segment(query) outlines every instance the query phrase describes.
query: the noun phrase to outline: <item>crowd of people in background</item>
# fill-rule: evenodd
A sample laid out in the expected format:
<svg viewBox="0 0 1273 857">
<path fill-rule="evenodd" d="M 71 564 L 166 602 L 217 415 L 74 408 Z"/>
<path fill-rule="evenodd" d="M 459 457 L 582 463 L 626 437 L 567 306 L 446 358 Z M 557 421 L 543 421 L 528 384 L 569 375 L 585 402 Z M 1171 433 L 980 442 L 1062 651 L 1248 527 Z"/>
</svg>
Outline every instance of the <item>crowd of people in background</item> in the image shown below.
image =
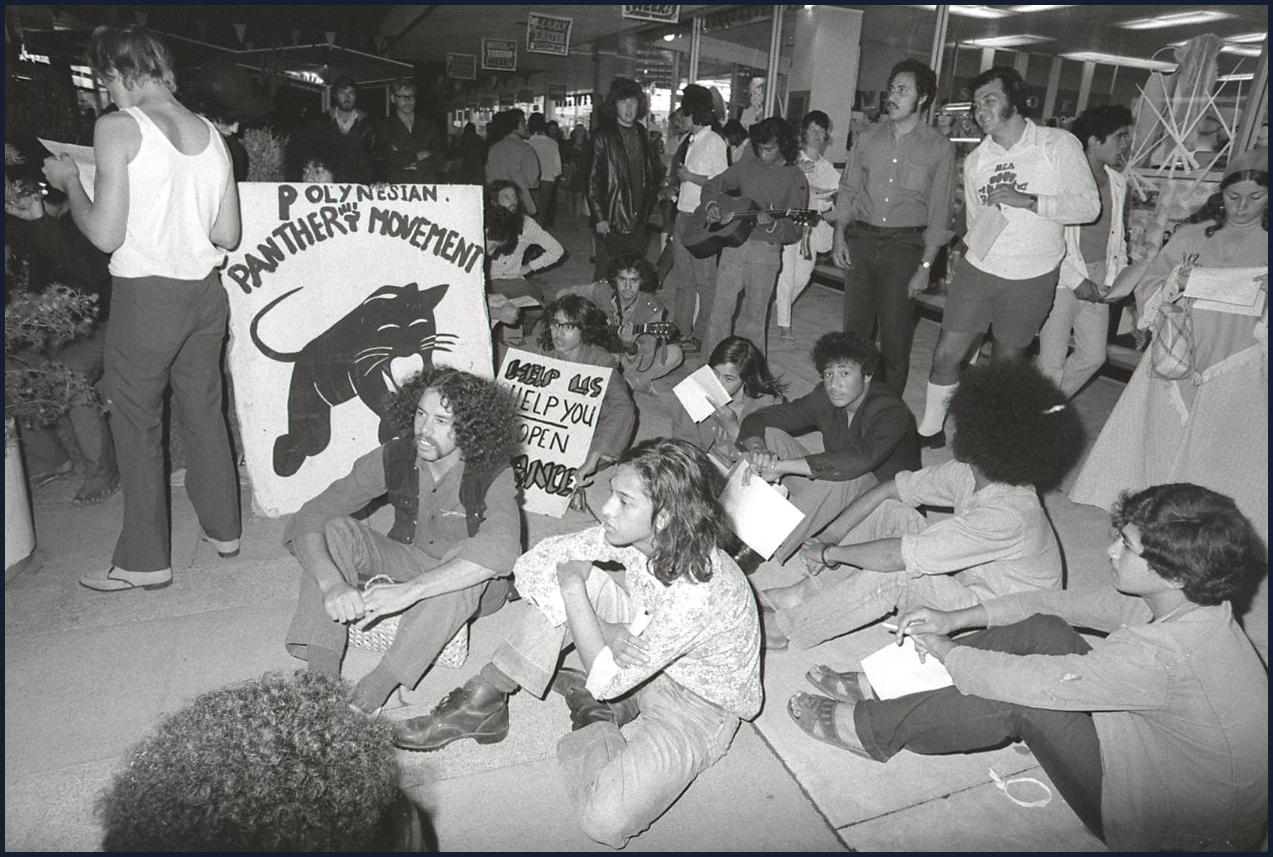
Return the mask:
<svg viewBox="0 0 1273 857">
<path fill-rule="evenodd" d="M 1111 846 L 1154 849 L 1252 845 L 1267 814 L 1267 683 L 1258 618 L 1242 634 L 1229 603 L 1251 593 L 1267 565 L 1267 319 L 1190 306 L 1183 286 L 1189 268 L 1262 266 L 1267 291 L 1267 149 L 1232 156 L 1216 197 L 1151 259 L 1128 265 L 1125 166 L 1132 124 L 1126 105 L 1092 106 L 1065 130 L 1030 119 L 1024 80 L 1011 68 L 992 67 L 971 81 L 972 113 L 985 138 L 964 157 L 929 118 L 938 87 L 933 70 L 909 58 L 892 68 L 879 121 L 856 129 L 842 170 L 825 157 L 836 128 L 820 109 L 800 117 L 724 116 L 708 88 L 686 86 L 664 137 L 647 129 L 648 95 L 634 79 L 615 78 L 591 129 L 509 109 L 451 139 L 410 79 L 392 84 L 387 117 L 363 110 L 354 79 L 333 81 L 331 108 L 292 135 L 287 169 L 300 181 L 482 184 L 491 306 L 502 308 L 492 344 L 613 370 L 573 500 L 601 525 L 526 546 L 511 472 L 515 411 L 496 383 L 449 368 L 426 373 L 397 393 L 398 437 L 364 455 L 294 516 L 284 538 L 301 566 L 301 595 L 285 644 L 318 677 L 242 691 L 254 716 L 281 717 L 258 693 L 314 697 L 346 734 L 343 745 L 387 746 L 387 729 L 362 729 L 400 686 L 414 686 L 467 621 L 502 607 L 515 581 L 519 628 L 479 672 L 426 715 L 397 723 L 391 741 L 407 751 L 434 751 L 464 738 L 492 744 L 509 734 L 508 697 L 520 689 L 566 695 L 575 731 L 558 746 L 573 805 L 588 836 L 617 848 L 646 828 L 728 749 L 739 723 L 760 711 L 762 653 L 812 646 L 898 612 L 899 633 L 948 666 L 957 688 L 881 702 L 860 674 L 817 664 L 787 710 L 809 737 L 881 763 L 899 751 L 964 752 L 1024 739 L 1085 824 Z M 240 237 L 232 117 L 199 117 L 174 98 L 168 49 L 142 27 L 95 34 L 89 58 L 119 109 L 97 120 L 97 197 L 89 200 L 69 159 L 49 158 L 44 174 L 66 202 L 6 206 L 8 214 L 55 230 L 76 227 L 100 255 L 85 281 L 114 287 L 102 351 L 83 371 L 104 374 L 113 404 L 110 432 L 88 424 L 79 438 L 94 469 L 80 494 L 96 503 L 123 485 L 125 523 L 111 563 L 79 581 L 94 591 L 165 587 L 172 578 L 158 417 L 167 384 L 188 420 L 189 489 L 206 539 L 226 558 L 239 551 L 240 518 L 221 404 L 220 356 L 228 309 L 215 264 Z M 1083 454 L 1082 427 L 1072 402 L 1104 361 L 1109 304 L 1135 291 L 1138 324 L 1157 333 L 1081 474 L 1072 497 L 1112 510 L 1115 593 L 1062 593 L 1062 548 L 1039 500 Z M 728 532 L 711 455 L 781 487 L 805 517 L 771 560 L 805 565 L 804 582 L 755 594 L 746 575 L 759 562 Z M 770 336 L 797 343 L 792 312 L 821 255 L 844 272 L 843 327 L 811 342 L 816 385 L 792 399 L 768 363 Z M 728 395 L 705 422 L 675 419 L 674 438 L 633 443 L 642 401 L 671 395 L 663 380 L 684 364 L 710 366 Z M 941 329 L 919 414 L 905 404 L 916 299 L 941 279 L 947 287 Z M 383 759 L 366 750 L 376 795 L 363 802 L 359 841 L 416 840 L 419 818 L 401 808 Z M 397 639 L 351 693 L 336 686 L 352 623 L 399 613 Z M 550 231 L 587 218 L 593 281 L 562 285 L 546 277 L 566 251 Z M 150 843 L 132 809 L 136 767 L 105 802 L 110 842 Z M 181 767 L 162 746 L 222 709 L 213 694 L 139 752 L 157 766 Z M 395 529 L 383 535 L 353 514 L 379 496 L 395 507 Z M 1191 314 L 1187 353 L 1165 341 L 1164 320 L 1180 307 Z M 946 445 L 946 416 L 953 417 L 953 461 L 925 468 L 920 451 Z M 587 673 L 557 669 L 565 641 L 572 640 Z M 594 511 L 586 491 L 609 482 L 610 497 Z M 953 507 L 954 518 L 926 521 L 920 507 Z M 988 337 L 990 365 L 972 365 Z M 1109 634 L 1092 644 L 1074 625 Z M 964 215 L 954 221 L 961 168 Z M 821 449 L 798 439 L 817 430 Z"/>
</svg>

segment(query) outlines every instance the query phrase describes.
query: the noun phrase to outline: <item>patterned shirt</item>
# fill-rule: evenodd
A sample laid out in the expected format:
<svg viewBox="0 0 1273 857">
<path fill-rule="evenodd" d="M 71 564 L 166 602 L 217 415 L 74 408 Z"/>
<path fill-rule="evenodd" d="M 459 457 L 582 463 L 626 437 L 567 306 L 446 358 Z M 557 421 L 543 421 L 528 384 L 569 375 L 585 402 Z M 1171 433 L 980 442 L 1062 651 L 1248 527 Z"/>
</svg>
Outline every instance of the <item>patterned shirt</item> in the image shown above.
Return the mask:
<svg viewBox="0 0 1273 857">
<path fill-rule="evenodd" d="M 514 572 L 519 593 L 542 611 L 555 626 L 566 622 L 566 614 L 557 579 L 557 563 L 572 560 L 615 561 L 627 568 L 621 580 L 634 614 L 648 613 L 651 620 L 640 636 L 650 660 L 645 666 L 621 668 L 598 696 L 609 699 L 622 694 L 662 672 L 681 686 L 741 718 L 750 719 L 759 712 L 763 696 L 760 680 L 759 624 L 755 598 L 744 575 L 726 553 L 718 549 L 712 554 L 712 579 L 699 584 L 683 576 L 667 587 L 649 571 L 646 555 L 632 547 L 614 547 L 606 541 L 602 526 L 576 533 L 546 538 L 516 561 Z"/>
</svg>

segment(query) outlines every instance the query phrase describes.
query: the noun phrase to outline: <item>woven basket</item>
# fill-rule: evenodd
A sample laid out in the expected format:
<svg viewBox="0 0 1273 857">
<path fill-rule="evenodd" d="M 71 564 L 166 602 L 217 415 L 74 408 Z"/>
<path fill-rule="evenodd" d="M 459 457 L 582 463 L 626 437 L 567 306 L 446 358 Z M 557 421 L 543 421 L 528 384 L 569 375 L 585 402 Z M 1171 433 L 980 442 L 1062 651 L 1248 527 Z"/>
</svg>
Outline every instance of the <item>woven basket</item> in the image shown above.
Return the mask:
<svg viewBox="0 0 1273 857">
<path fill-rule="evenodd" d="M 383 654 L 387 652 L 396 637 L 400 615 L 391 615 L 378 620 L 364 627 L 357 623 L 351 624 L 348 629 L 348 639 L 350 645 Z M 467 621 L 437 657 L 436 664 L 452 668 L 461 668 L 468 657 L 468 626 Z M 395 583 L 388 575 L 378 575 L 365 582 L 362 591 L 367 592 L 378 586 Z"/>
</svg>

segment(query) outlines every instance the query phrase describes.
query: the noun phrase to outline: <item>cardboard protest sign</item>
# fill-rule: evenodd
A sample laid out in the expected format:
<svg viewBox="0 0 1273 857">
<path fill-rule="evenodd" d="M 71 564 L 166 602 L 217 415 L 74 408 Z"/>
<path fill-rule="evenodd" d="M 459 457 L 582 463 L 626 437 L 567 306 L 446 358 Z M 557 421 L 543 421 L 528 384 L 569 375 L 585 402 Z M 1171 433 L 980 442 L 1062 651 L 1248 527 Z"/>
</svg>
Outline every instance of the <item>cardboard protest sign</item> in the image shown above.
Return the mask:
<svg viewBox="0 0 1273 857">
<path fill-rule="evenodd" d="M 496 377 L 497 381 L 512 390 L 519 413 L 519 437 L 521 448 L 513 463 L 517 484 L 523 491 L 523 507 L 528 511 L 559 518 L 565 513 L 575 486 L 575 471 L 588 455 L 600 409 L 613 370 L 609 368 L 564 361 L 516 349 L 510 349 Z"/>
<path fill-rule="evenodd" d="M 573 23 L 572 18 L 555 16 L 532 12 L 528 14 L 526 43 L 528 52 L 564 56 L 568 56 L 570 52 L 570 40 Z"/>
<path fill-rule="evenodd" d="M 389 402 L 401 383 L 423 370 L 441 363 L 491 377 L 490 337 L 484 290 L 484 254 L 481 187 L 472 186 L 292 184 L 247 183 L 239 185 L 244 235 L 221 277 L 231 305 L 229 365 L 255 506 L 268 516 L 290 513 L 348 471 L 355 459 L 394 435 Z"/>
</svg>

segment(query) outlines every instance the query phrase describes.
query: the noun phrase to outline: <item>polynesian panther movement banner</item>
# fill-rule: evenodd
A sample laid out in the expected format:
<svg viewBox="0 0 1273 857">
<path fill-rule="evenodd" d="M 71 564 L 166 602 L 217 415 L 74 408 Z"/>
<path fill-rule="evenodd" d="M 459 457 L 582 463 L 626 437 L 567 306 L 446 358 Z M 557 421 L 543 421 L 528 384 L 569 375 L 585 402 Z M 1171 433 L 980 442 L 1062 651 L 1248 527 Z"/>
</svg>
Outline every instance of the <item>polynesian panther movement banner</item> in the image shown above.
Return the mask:
<svg viewBox="0 0 1273 857">
<path fill-rule="evenodd" d="M 229 364 L 248 473 L 256 509 L 269 517 L 290 513 L 349 471 L 354 460 L 393 435 L 388 403 L 400 384 L 423 369 L 442 363 L 491 378 L 492 360 L 484 284 L 484 256 L 481 188 L 474 186 L 299 184 L 241 183 L 243 238 L 221 274 L 231 306 Z"/>
</svg>

